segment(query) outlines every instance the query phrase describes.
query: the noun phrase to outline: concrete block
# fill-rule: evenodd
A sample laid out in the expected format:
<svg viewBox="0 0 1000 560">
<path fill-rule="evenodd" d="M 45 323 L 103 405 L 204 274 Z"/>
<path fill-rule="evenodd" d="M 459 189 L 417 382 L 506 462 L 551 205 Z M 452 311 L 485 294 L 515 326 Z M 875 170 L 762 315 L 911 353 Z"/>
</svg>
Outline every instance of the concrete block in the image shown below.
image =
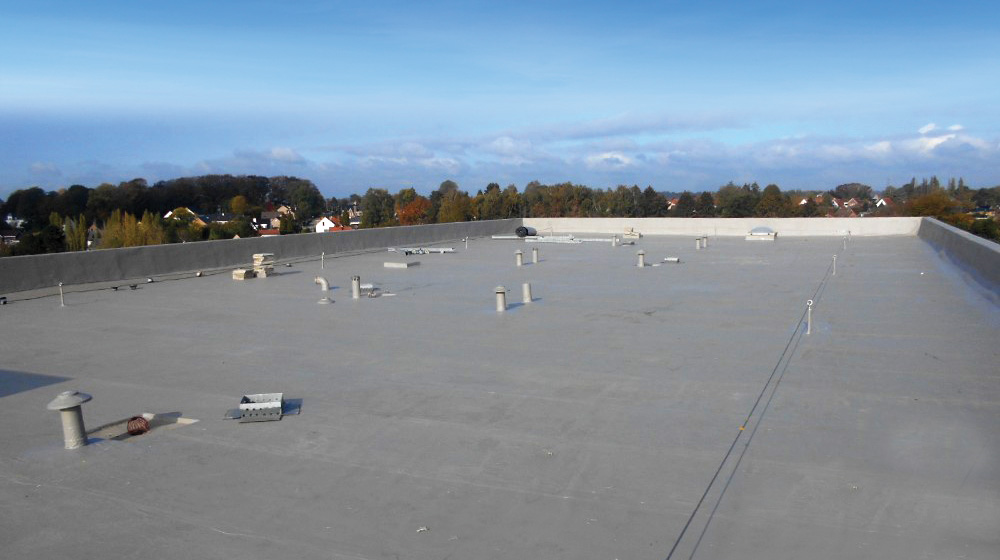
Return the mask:
<svg viewBox="0 0 1000 560">
<path fill-rule="evenodd" d="M 242 280 L 249 279 L 254 277 L 253 271 L 246 269 L 235 269 L 232 273 L 232 278 L 235 280 Z"/>
<path fill-rule="evenodd" d="M 407 262 L 390 262 L 386 261 L 388 262 L 384 262 L 384 268 L 403 269 L 421 265 L 419 261 Z"/>
</svg>

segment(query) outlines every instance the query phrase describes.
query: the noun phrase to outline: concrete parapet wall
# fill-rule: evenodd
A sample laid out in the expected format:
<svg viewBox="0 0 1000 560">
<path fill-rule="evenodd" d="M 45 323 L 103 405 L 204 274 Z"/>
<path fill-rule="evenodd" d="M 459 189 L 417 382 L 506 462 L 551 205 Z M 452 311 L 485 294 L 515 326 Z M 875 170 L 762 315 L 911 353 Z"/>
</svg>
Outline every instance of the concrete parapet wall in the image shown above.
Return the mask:
<svg viewBox="0 0 1000 560">
<path fill-rule="evenodd" d="M 766 226 L 778 231 L 778 237 L 787 236 L 840 236 L 848 234 L 858 236 L 916 235 L 922 218 L 900 217 L 896 218 L 528 218 L 524 219 L 524 225 L 534 227 L 542 236 L 547 232 L 579 232 L 621 234 L 629 227 L 645 235 L 676 235 L 745 236 L 753 227 Z"/>
<path fill-rule="evenodd" d="M 52 287 L 61 282 L 69 285 L 137 278 L 191 271 L 250 265 L 254 253 L 271 252 L 279 259 L 319 256 L 323 252 L 331 254 L 396 246 L 409 246 L 513 232 L 521 223 L 520 219 L 479 221 L 385 228 L 187 243 L 4 258 L 0 259 L 0 294 Z"/>
<path fill-rule="evenodd" d="M 978 282 L 994 293 L 1000 292 L 1000 244 L 983 239 L 933 218 L 923 218 L 917 233 L 919 237 L 935 248 L 949 260 L 968 273 Z"/>
</svg>

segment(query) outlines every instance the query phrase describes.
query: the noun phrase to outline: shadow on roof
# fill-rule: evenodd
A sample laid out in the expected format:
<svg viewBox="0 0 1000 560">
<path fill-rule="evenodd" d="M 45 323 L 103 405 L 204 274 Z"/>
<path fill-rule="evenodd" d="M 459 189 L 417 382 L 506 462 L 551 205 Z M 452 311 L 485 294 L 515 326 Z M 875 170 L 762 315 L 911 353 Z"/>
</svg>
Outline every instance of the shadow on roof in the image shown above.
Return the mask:
<svg viewBox="0 0 1000 560">
<path fill-rule="evenodd" d="M 72 378 L 6 370 L 0 370 L 0 398 L 30 390 L 67 381 Z"/>
</svg>

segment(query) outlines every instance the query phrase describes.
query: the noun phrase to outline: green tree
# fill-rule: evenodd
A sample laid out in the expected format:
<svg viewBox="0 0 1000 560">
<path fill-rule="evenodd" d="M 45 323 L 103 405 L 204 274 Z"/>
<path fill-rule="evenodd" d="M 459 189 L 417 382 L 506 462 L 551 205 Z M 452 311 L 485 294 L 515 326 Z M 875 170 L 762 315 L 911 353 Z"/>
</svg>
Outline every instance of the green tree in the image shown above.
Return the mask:
<svg viewBox="0 0 1000 560">
<path fill-rule="evenodd" d="M 697 216 L 704 217 L 711 217 L 715 215 L 715 209 L 713 197 L 711 193 L 707 191 L 703 191 L 699 197 L 695 209 Z"/>
<path fill-rule="evenodd" d="M 941 218 L 953 213 L 956 203 L 942 190 L 936 190 L 927 194 L 915 198 L 909 202 L 909 206 L 910 214 L 914 216 L 935 216 Z"/>
<path fill-rule="evenodd" d="M 774 184 L 770 184 L 764 190 L 755 208 L 755 215 L 759 217 L 782 217 L 787 215 L 788 202 L 783 195 L 779 187 Z"/>
<path fill-rule="evenodd" d="M 231 199 L 229 206 L 232 213 L 236 216 L 246 216 L 250 206 L 248 199 L 242 195 L 237 195 Z"/>
<path fill-rule="evenodd" d="M 395 216 L 395 202 L 393 197 L 386 189 L 378 188 L 369 188 L 366 192 L 361 202 L 362 212 L 361 223 L 360 227 L 365 228 L 382 227 L 394 224 Z"/>
<path fill-rule="evenodd" d="M 671 215 L 675 217 L 690 217 L 695 213 L 697 205 L 694 197 L 692 193 L 688 191 L 684 191 L 678 198 L 678 202 L 671 211 Z"/>
<path fill-rule="evenodd" d="M 290 214 L 282 214 L 279 219 L 279 234 L 282 235 L 299 233 L 299 228 L 295 217 Z"/>
<path fill-rule="evenodd" d="M 445 194 L 442 198 L 440 207 L 437 219 L 438 223 L 455 222 L 467 221 L 471 216 L 471 200 L 467 192 L 454 190 Z"/>
</svg>

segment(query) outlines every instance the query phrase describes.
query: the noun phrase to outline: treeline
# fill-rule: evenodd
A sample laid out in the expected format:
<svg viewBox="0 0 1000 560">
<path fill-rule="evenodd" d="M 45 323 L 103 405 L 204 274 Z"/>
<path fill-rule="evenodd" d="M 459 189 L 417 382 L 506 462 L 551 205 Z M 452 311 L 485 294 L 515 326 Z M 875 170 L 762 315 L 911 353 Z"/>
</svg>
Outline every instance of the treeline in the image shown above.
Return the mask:
<svg viewBox="0 0 1000 560">
<path fill-rule="evenodd" d="M 200 214 L 230 212 L 233 198 L 243 197 L 247 205 L 245 212 L 249 215 L 258 215 L 267 208 L 286 204 L 294 206 L 303 217 L 313 217 L 325 211 L 326 201 L 316 186 L 309 180 L 283 176 L 273 177 L 218 175 L 208 175 L 160 181 L 150 187 L 145 180 L 140 178 L 114 185 L 105 183 L 93 188 L 77 185 L 51 192 L 35 187 L 15 191 L 0 206 L 0 218 L 11 215 L 26 221 L 24 229 L 31 231 L 38 230 L 47 224 L 52 213 L 67 217 L 76 217 L 82 214 L 89 224 L 102 223 L 116 210 L 135 216 L 141 216 L 146 212 L 161 216 L 177 207 L 186 207 Z"/>
<path fill-rule="evenodd" d="M 6 201 L 0 201 L 0 220 L 8 215 L 24 220 L 19 244 L 0 247 L 3 254 L 22 254 L 229 238 L 256 235 L 251 220 L 282 205 L 293 208 L 295 214 L 282 217 L 280 233 L 298 233 L 307 221 L 321 215 L 338 215 L 345 226 L 360 217 L 360 228 L 527 217 L 809 217 L 830 215 L 837 207 L 833 201 L 856 199 L 855 212 L 879 216 L 904 215 L 933 215 L 981 235 L 995 239 L 996 222 L 970 213 L 974 209 L 1000 206 L 1000 187 L 972 189 L 960 177 L 943 185 L 934 177 L 884 189 L 883 196 L 893 199 L 891 204 L 876 207 L 877 196 L 870 186 L 851 182 L 827 191 L 782 190 L 774 183 L 762 188 L 756 183 L 726 184 L 715 191 L 667 193 L 636 185 L 603 189 L 568 183 L 545 185 L 533 180 L 521 191 L 514 185 L 491 183 L 473 195 L 448 179 L 424 197 L 413 188 L 404 188 L 393 194 L 382 188 L 370 188 L 362 195 L 325 199 L 311 181 L 294 177 L 208 175 L 160 181 L 151 186 L 141 179 L 89 188 L 78 184 L 51 193 L 35 187 L 14 191 Z M 201 225 L 198 215 L 228 212 L 227 222 Z M 186 207 L 194 212 L 163 219 L 165 213 Z M 10 230 L 9 225 L 0 221 L 0 229 Z"/>
</svg>

